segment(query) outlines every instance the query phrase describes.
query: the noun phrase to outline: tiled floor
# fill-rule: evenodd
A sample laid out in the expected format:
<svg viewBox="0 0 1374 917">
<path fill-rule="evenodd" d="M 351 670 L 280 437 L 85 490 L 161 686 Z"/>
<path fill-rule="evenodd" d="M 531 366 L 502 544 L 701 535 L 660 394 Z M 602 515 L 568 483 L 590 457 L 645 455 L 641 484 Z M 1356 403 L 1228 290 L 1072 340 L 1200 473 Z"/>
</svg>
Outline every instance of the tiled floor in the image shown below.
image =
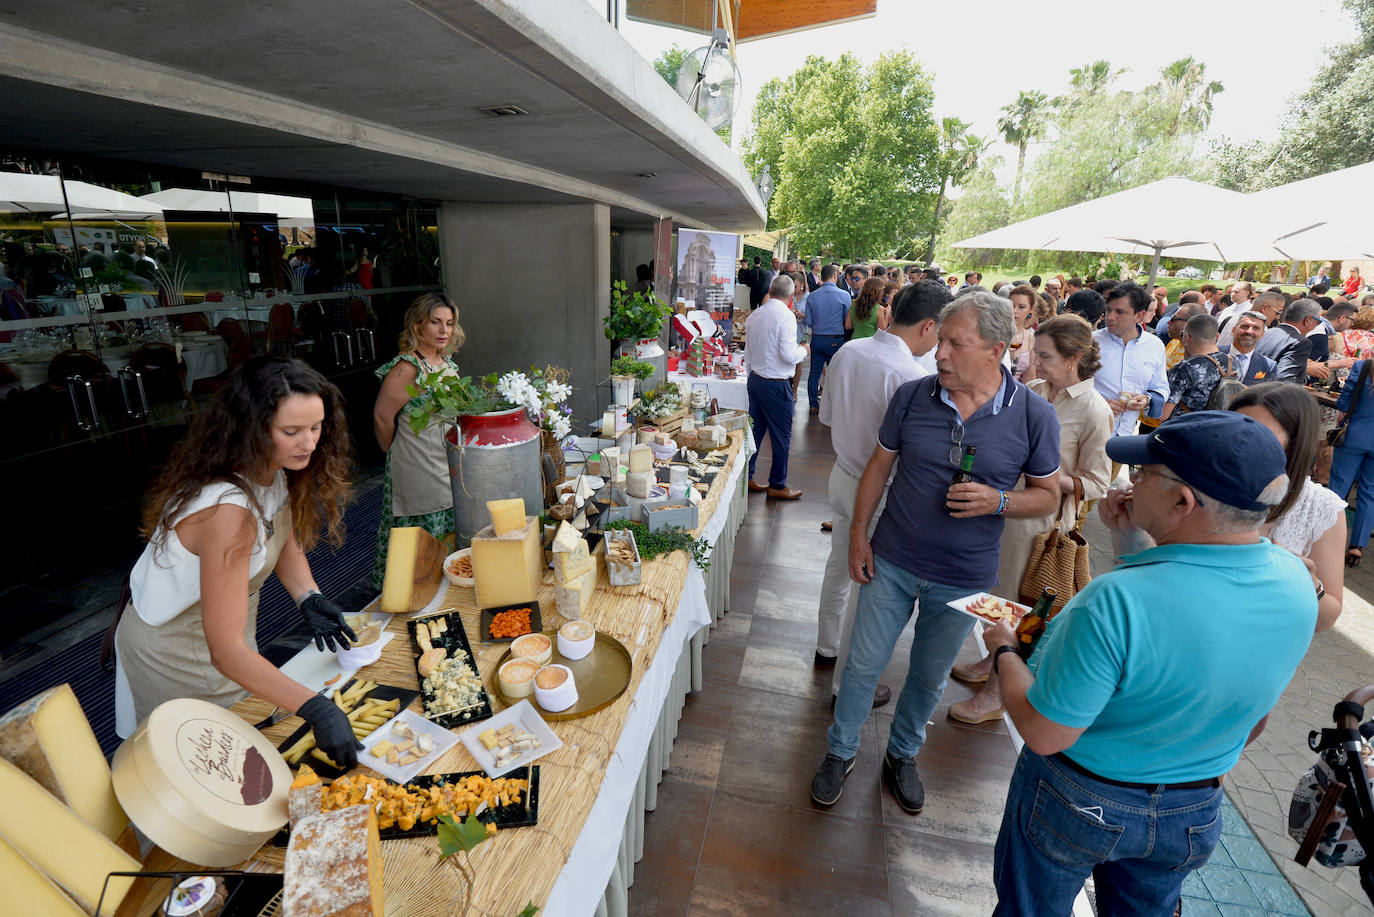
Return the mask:
<svg viewBox="0 0 1374 917">
<path fill-rule="evenodd" d="M 826 481 L 833 458 L 827 428 L 807 416 L 804 396 L 795 418 L 789 484 L 806 491 L 800 502 L 782 503 L 754 495 L 737 542 L 729 613 L 713 632 L 704 656 L 705 690 L 690 696 L 656 811 L 647 818 L 644 858 L 636 868 L 629 909 L 633 915 L 842 914 L 848 917 L 875 915 L 970 915 L 991 913 L 996 900 L 991 885 L 993 848 L 1015 755 L 1006 729 L 1000 723 L 968 728 L 945 719 L 947 705 L 970 696 L 970 690 L 951 680 L 918 761 L 927 794 L 927 809 L 917 818 L 903 813 L 880 783 L 880 759 L 891 720 L 889 707 L 878 710 L 865 727 L 863 744 L 841 800 L 829 811 L 811 804 L 808 785 L 824 753 L 830 714 L 830 671 L 814 669 L 815 610 L 829 539 L 818 527 L 827 518 Z M 1275 783 L 1262 802 L 1272 834 L 1256 836 L 1227 801 L 1226 832 L 1213 864 L 1185 885 L 1185 915 L 1304 914 L 1308 912 L 1274 864 L 1281 860 L 1316 915 L 1366 913 L 1369 904 L 1325 869 L 1300 870 L 1290 861 L 1295 846 L 1279 831 L 1295 776 L 1259 768 Z M 1267 736 L 1295 753 L 1293 719 L 1326 720 L 1334 697 L 1311 687 L 1302 694 L 1304 714 L 1278 712 Z M 899 645 L 882 681 L 896 689 L 905 675 L 909 637 Z M 1373 681 L 1374 636 L 1371 631 L 1360 671 Z M 1255 808 L 1244 782 L 1229 787 L 1243 810 Z M 1107 550 L 1094 550 L 1094 569 L 1103 570 L 1111 562 Z M 770 452 L 765 444 L 757 477 L 765 479 Z M 1311 763 L 1305 750 L 1287 764 Z M 977 656 L 970 642 L 963 658 Z M 1102 532 L 1092 542 L 1108 545 Z"/>
</svg>

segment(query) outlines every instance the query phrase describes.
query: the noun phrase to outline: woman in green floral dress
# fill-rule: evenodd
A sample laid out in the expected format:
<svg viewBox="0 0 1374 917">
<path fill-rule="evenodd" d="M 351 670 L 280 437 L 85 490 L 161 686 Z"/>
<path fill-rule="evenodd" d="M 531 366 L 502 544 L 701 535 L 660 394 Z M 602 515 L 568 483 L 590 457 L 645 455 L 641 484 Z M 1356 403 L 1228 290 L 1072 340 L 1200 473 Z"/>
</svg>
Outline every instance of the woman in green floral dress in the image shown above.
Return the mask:
<svg viewBox="0 0 1374 917">
<path fill-rule="evenodd" d="M 425 293 L 416 298 L 406 313 L 398 344 L 399 355 L 376 371 L 382 385 L 374 408 L 374 430 L 378 443 L 387 454 L 381 521 L 378 532 L 372 584 L 380 589 L 385 571 L 390 528 L 419 526 L 452 546 L 454 529 L 452 494 L 441 425 L 432 425 L 418 435 L 412 432 L 406 415 L 419 399 L 411 397 L 406 389 L 421 376 L 437 372 L 457 376 L 458 368 L 451 356 L 466 340 L 455 305 L 442 293 Z"/>
</svg>

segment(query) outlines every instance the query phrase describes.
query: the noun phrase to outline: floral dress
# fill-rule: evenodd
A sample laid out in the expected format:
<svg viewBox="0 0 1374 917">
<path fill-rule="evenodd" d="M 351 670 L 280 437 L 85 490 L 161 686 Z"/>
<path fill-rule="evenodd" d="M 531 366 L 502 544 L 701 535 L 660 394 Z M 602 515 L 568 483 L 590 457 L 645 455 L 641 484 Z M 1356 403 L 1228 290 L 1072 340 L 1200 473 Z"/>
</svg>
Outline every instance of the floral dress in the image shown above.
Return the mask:
<svg viewBox="0 0 1374 917">
<path fill-rule="evenodd" d="M 442 444 L 442 429 L 435 425 L 418 438 L 408 429 L 407 413 L 421 400 L 416 397 L 410 399 L 397 415 L 395 436 L 392 447 L 387 453 L 383 487 L 381 519 L 377 536 L 372 582 L 374 588 L 381 589 L 385 572 L 390 530 L 394 527 L 421 527 L 452 547 L 455 527 L 451 495 L 446 508 L 408 515 L 396 511 L 410 509 L 406 502 L 410 497 L 398 494 L 393 465 L 397 455 L 402 454 L 403 474 L 423 476 L 422 486 L 433 488 L 440 464 L 444 466 L 441 480 L 443 489 L 448 489 L 447 459 Z M 402 360 L 414 365 L 421 376 L 434 372 L 437 368 L 425 365 L 413 352 L 399 355 L 375 371 L 380 381 Z M 457 375 L 458 365 L 447 357 L 439 370 Z M 422 468 L 413 469 L 407 467 L 412 463 L 405 455 L 420 454 L 424 460 Z"/>
</svg>

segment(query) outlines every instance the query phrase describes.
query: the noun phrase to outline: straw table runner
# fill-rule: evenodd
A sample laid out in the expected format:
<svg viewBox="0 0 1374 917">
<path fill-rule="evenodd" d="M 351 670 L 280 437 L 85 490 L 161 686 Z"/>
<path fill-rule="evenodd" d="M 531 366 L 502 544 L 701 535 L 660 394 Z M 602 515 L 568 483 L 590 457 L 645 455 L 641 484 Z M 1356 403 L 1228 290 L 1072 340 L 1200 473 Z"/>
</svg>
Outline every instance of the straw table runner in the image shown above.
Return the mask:
<svg viewBox="0 0 1374 917">
<path fill-rule="evenodd" d="M 530 902 L 543 908 L 585 825 L 643 680 L 679 605 L 688 579 L 689 556 L 680 551 L 643 563 L 640 585 L 614 588 L 606 582 L 604 564 L 585 619 L 622 642 L 632 653 L 634 666 L 628 690 L 610 706 L 585 718 L 548 723 L 564 745 L 536 762 L 541 768 L 538 825 L 504 830 L 472 852 L 476 877 L 471 914 L 486 917 L 514 917 Z M 463 881 L 455 868 L 439 862 L 437 838 L 383 841 L 385 899 L 387 917 L 422 917 L 453 914 L 462 898 Z M 505 708 L 495 693 L 495 666 L 510 644 L 480 642 L 479 611 L 472 588 L 449 586 L 442 600 L 429 607 L 459 612 L 496 713 Z M 381 660 L 358 671 L 358 676 L 389 685 L 419 689 L 406 629 L 408 615 L 396 615 L 387 627 L 398 635 L 384 648 Z M 734 431 L 729 437 L 727 462 L 700 506 L 698 535 L 717 511 L 726 512 L 746 434 Z M 478 764 L 460 742 L 422 772 L 430 774 L 478 770 Z M 556 611 L 550 570 L 538 596 L 545 629 L 555 628 L 565 621 Z M 146 888 L 143 895 L 131 895 L 120 909 L 120 916 L 153 914 L 161 893 Z M 265 845 L 241 869 L 280 871 L 285 850 Z M 271 713 L 271 704 L 251 696 L 232 708 L 247 721 L 257 723 Z M 147 869 L 175 869 L 187 867 L 156 848 L 144 859 Z M 278 744 L 303 723 L 291 716 L 263 732 Z M 617 832 L 625 823 L 623 810 L 611 824 Z M 418 698 L 409 709 L 421 712 Z M 701 590 L 700 575 L 691 578 Z"/>
</svg>

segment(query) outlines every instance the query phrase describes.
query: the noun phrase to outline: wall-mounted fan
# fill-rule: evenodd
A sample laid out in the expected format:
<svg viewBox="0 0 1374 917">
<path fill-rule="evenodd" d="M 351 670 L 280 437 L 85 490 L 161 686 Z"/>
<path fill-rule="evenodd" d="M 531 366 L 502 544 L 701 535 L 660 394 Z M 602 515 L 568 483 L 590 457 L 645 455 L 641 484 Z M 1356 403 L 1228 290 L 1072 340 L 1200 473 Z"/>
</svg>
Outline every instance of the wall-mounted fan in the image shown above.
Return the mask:
<svg viewBox="0 0 1374 917">
<path fill-rule="evenodd" d="M 730 123 L 737 108 L 740 74 L 738 66 L 730 53 L 727 32 L 718 29 L 713 34 L 709 45 L 692 51 L 684 60 L 676 80 L 676 89 L 711 129 L 716 130 Z"/>
</svg>

